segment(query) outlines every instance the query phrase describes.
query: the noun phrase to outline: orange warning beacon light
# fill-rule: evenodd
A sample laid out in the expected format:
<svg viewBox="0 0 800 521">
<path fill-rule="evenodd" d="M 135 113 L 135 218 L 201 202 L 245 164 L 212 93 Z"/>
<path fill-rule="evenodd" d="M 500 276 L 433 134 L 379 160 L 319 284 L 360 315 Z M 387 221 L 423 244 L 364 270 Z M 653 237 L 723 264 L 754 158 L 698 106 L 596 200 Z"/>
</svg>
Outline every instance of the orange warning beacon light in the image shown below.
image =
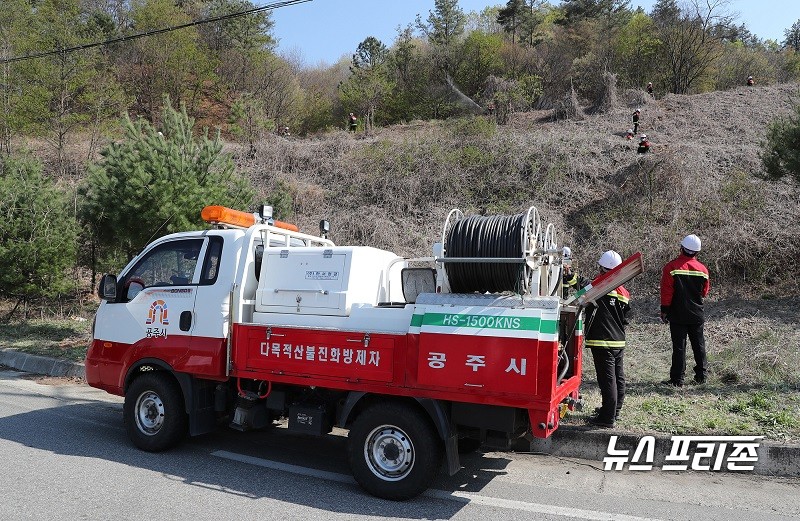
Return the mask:
<svg viewBox="0 0 800 521">
<path fill-rule="evenodd" d="M 204 207 L 201 212 L 201 218 L 205 221 L 211 224 L 225 224 L 245 228 L 252 226 L 257 223 L 257 216 L 254 214 L 240 211 L 217 205 L 213 205 Z M 299 232 L 299 229 L 296 225 L 276 220 L 270 224 L 276 227 L 292 231 Z"/>
<path fill-rule="evenodd" d="M 212 224 L 227 224 L 247 228 L 255 224 L 256 219 L 254 214 L 244 212 L 220 206 L 205 206 L 201 212 L 201 218 L 205 221 Z"/>
</svg>

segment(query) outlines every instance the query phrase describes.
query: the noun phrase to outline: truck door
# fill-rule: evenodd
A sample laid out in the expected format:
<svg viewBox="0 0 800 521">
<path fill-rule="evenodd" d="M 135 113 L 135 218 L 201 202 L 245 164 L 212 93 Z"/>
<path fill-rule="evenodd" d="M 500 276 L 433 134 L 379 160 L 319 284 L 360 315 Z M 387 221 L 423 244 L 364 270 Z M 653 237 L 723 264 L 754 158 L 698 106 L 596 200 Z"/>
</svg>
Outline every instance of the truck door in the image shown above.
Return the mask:
<svg viewBox="0 0 800 521">
<path fill-rule="evenodd" d="M 139 358 L 154 357 L 165 361 L 175 367 L 185 356 L 188 349 L 194 324 L 193 314 L 198 284 L 201 274 L 200 256 L 208 240 L 204 238 L 166 240 L 148 250 L 120 279 L 121 296 L 115 302 L 103 302 L 96 321 L 95 340 L 101 340 L 101 352 L 98 357 L 103 363 L 108 377 L 100 379 L 109 385 L 118 385 L 117 378 L 120 365 L 126 365 Z"/>
<path fill-rule="evenodd" d="M 236 249 L 232 247 L 225 249 L 222 236 L 209 236 L 201 258 L 198 283 L 195 287 L 195 305 L 192 328 L 192 336 L 188 356 L 181 369 L 194 375 L 220 378 L 225 375 L 227 362 L 226 349 L 226 341 L 228 330 L 230 294 L 234 280 L 236 266 L 238 258 L 235 253 Z"/>
</svg>

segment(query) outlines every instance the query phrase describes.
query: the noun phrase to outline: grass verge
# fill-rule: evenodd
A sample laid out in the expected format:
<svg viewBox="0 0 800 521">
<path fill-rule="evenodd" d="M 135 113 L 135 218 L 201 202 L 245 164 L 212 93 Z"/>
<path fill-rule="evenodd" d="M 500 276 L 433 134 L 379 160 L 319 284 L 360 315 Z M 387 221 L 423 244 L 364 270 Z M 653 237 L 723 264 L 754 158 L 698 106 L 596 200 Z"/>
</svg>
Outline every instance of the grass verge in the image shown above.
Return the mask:
<svg viewBox="0 0 800 521">
<path fill-rule="evenodd" d="M 668 377 L 671 360 L 671 345 L 668 326 L 652 323 L 636 323 L 629 326 L 624 366 L 627 384 L 626 399 L 617 425 L 620 430 L 639 433 L 722 435 L 764 435 L 768 440 L 782 442 L 800 442 L 800 332 L 795 324 L 772 318 L 724 316 L 709 319 L 705 327 L 709 368 L 709 376 L 705 385 L 689 383 L 681 389 L 661 384 Z M 582 394 L 586 402 L 583 411 L 567 417 L 564 424 L 581 425 L 601 402 L 590 351 L 586 349 L 584 355 Z M 694 363 L 691 349 L 687 346 L 687 383 L 692 381 Z"/>
<path fill-rule="evenodd" d="M 14 349 L 23 352 L 36 355 L 53 357 L 58 359 L 79 362 L 84 360 L 91 338 L 91 321 L 83 318 L 53 319 L 19 321 L 4 324 L 0 324 L 0 348 Z"/>
</svg>

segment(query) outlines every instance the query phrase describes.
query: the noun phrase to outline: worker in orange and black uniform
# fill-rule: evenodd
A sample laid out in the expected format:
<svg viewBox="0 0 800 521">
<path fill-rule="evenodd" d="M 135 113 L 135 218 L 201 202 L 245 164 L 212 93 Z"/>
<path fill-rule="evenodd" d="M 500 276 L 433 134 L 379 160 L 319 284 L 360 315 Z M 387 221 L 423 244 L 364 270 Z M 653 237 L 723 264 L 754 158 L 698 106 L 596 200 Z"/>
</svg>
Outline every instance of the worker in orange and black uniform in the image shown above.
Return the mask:
<svg viewBox="0 0 800 521">
<path fill-rule="evenodd" d="M 639 142 L 637 148 L 637 154 L 643 154 L 649 152 L 650 148 L 650 142 L 645 134 L 641 134 Z"/>
<path fill-rule="evenodd" d="M 701 240 L 693 234 L 685 237 L 681 242 L 681 254 L 663 267 L 661 282 L 661 321 L 669 324 L 673 349 L 670 373 L 670 378 L 662 383 L 678 387 L 683 386 L 685 373 L 686 341 L 688 335 L 695 359 L 694 378 L 695 382 L 701 384 L 706 382 L 707 374 L 707 365 L 704 332 L 704 298 L 709 294 L 710 282 L 708 269 L 696 257 L 701 248 Z"/>
<path fill-rule="evenodd" d="M 590 424 L 602 428 L 611 428 L 618 418 L 624 401 L 626 386 L 623 364 L 626 341 L 625 330 L 630 314 L 630 295 L 626 288 L 620 286 L 586 307 L 586 329 L 584 333 L 585 345 L 591 349 L 602 399 L 602 405 L 596 410 L 596 414 L 588 420 Z M 612 249 L 603 253 L 598 262 L 602 274 L 622 264 L 621 256 Z M 564 276 L 565 282 L 576 276 L 579 287 L 586 287 L 591 281 L 566 270 Z"/>
</svg>

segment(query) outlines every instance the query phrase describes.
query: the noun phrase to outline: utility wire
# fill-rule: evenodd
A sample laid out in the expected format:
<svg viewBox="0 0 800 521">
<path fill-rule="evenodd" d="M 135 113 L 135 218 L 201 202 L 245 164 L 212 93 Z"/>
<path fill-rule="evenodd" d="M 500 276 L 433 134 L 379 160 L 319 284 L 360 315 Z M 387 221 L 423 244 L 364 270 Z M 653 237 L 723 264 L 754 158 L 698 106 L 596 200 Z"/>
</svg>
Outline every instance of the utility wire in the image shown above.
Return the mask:
<svg viewBox="0 0 800 521">
<path fill-rule="evenodd" d="M 68 53 L 132 40 L 165 33 L 186 28 L 230 19 L 248 15 L 267 10 L 272 10 L 283 7 L 309 2 L 314 0 L 287 0 L 285 1 L 272 3 L 267 5 L 239 12 L 198 20 L 175 26 L 170 26 L 162 28 L 119 37 L 103 41 L 89 43 L 67 48 L 20 56 L 4 59 L 0 59 L 0 64 L 36 59 L 49 56 Z"/>
</svg>

